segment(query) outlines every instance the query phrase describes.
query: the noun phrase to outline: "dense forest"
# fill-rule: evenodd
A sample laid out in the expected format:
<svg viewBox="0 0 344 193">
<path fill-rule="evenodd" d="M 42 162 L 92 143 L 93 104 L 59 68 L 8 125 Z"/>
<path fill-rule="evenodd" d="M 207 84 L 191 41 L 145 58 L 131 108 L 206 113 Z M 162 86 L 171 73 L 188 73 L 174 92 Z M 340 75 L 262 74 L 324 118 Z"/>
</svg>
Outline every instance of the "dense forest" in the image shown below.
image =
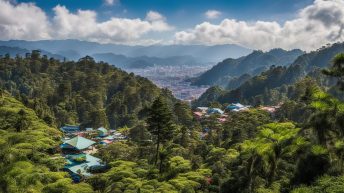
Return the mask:
<svg viewBox="0 0 344 193">
<path fill-rule="evenodd" d="M 41 56 L 39 51 L 34 51 L 24 57 L 19 56 L 12 58 L 8 55 L 1 58 L 0 67 L 0 88 L 7 91 L 30 108 L 34 109 L 37 114 L 41 119 L 45 120 L 47 124 L 58 127 L 65 124 L 81 124 L 82 127 L 97 127 L 104 126 L 112 128 L 122 127 L 126 125 L 130 127 L 134 125 L 144 113 L 145 108 L 149 107 L 153 101 L 159 94 L 161 90 L 145 78 L 140 77 L 125 72 L 104 63 L 97 63 L 89 56 L 82 58 L 77 62 L 70 61 L 62 62 L 46 56 Z M 170 92 L 166 91 L 164 93 L 171 101 L 173 97 Z"/>
<path fill-rule="evenodd" d="M 344 54 L 332 55 L 323 65 L 319 63 L 318 67 L 329 67 L 326 69 L 300 76 L 297 72 L 289 72 L 299 66 L 283 67 L 272 67 L 267 71 L 240 86 L 264 83 L 270 85 L 256 89 L 266 93 L 277 102 L 282 103 L 277 112 L 272 114 L 254 107 L 246 111 L 236 112 L 229 112 L 225 122 L 219 123 L 218 115 L 214 114 L 201 121 L 194 118 L 190 106 L 182 101 L 175 100 L 168 91 L 159 89 L 146 79 L 129 74 L 104 63 L 97 63 L 90 57 L 81 58 L 78 62 L 62 62 L 42 56 L 36 50 L 24 58 L 18 56 L 12 59 L 8 54 L 1 59 L 0 68 L 0 133 L 0 148 L 1 163 L 0 192 L 80 192 L 84 193 L 89 192 L 145 192 L 178 193 L 206 192 L 281 193 L 323 193 L 342 192 L 344 187 L 344 102 L 336 96 L 343 94 Z M 62 134 L 57 128 L 64 124 L 79 124 L 85 127 L 96 127 L 100 126 L 118 128 L 127 134 L 129 138 L 100 148 L 96 155 L 106 162 L 108 166 L 107 170 L 84 179 L 79 183 L 74 183 L 62 169 L 64 163 L 58 148 Z M 210 106 L 222 106 L 220 98 L 226 96 L 228 92 L 214 86 L 201 99 Z M 283 83 L 287 97 L 274 98 L 272 89 L 279 88 Z M 240 100 L 251 101 L 258 92 L 251 89 L 247 95 L 240 94 Z M 336 86 L 337 94 L 333 95 L 329 87 Z M 312 54 L 315 58 L 322 50 Z M 287 76 L 288 73 L 298 78 Z"/>
</svg>

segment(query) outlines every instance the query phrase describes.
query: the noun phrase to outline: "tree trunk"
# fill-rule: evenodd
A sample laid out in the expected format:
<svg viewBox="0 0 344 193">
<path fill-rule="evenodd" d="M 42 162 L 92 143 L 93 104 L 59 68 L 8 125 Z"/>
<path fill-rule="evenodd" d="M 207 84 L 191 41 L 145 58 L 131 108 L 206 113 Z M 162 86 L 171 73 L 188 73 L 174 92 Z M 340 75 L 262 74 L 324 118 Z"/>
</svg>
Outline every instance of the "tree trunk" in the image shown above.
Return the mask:
<svg viewBox="0 0 344 193">
<path fill-rule="evenodd" d="M 161 159 L 160 158 L 159 167 L 159 171 L 160 175 L 162 172 L 162 164 L 163 160 Z"/>
<path fill-rule="evenodd" d="M 158 133 L 157 137 L 157 141 L 156 154 L 155 161 L 155 165 L 157 165 L 158 160 L 159 156 L 159 152 L 160 140 L 160 133 Z"/>
<path fill-rule="evenodd" d="M 248 175 L 249 175 L 248 178 L 249 176 L 248 185 L 248 189 L 250 193 L 254 192 L 253 191 L 253 173 L 254 167 L 256 160 L 256 156 L 253 156 L 252 159 L 249 170 Z"/>
</svg>

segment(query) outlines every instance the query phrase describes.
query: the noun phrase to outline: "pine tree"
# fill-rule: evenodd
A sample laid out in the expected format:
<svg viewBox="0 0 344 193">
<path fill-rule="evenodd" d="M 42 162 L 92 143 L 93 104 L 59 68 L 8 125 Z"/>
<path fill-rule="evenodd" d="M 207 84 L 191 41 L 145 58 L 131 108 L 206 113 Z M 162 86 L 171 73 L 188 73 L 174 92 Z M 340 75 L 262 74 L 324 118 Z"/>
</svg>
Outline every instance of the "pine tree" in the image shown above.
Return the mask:
<svg viewBox="0 0 344 193">
<path fill-rule="evenodd" d="M 157 164 L 159 156 L 159 152 L 160 144 L 172 139 L 173 137 L 174 131 L 174 127 L 172 119 L 172 114 L 165 100 L 162 96 L 159 96 L 154 102 L 149 111 L 149 116 L 147 121 L 148 125 L 148 129 L 151 134 L 156 137 L 156 147 L 155 164 Z"/>
<path fill-rule="evenodd" d="M 340 53 L 335 56 L 333 60 L 333 65 L 328 69 L 323 70 L 323 73 L 330 76 L 336 77 L 338 78 L 338 82 L 337 83 L 340 89 L 344 91 L 344 53 Z"/>
</svg>

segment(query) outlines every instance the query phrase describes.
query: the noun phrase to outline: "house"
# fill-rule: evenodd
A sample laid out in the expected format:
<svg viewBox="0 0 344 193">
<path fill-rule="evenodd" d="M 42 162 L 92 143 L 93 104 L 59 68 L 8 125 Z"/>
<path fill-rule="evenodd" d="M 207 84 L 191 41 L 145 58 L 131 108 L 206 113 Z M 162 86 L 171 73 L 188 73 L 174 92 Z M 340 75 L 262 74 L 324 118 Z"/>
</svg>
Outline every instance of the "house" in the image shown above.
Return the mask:
<svg viewBox="0 0 344 193">
<path fill-rule="evenodd" d="M 88 177 L 92 175 L 91 171 L 99 168 L 100 167 L 105 167 L 105 164 L 102 163 L 101 159 L 95 157 L 88 154 L 75 154 L 73 155 L 68 155 L 64 158 L 66 158 L 67 163 L 64 168 L 66 170 L 69 172 L 74 182 L 80 182 L 81 178 L 84 177 Z"/>
<path fill-rule="evenodd" d="M 85 131 L 88 132 L 92 132 L 93 130 L 93 128 L 85 128 Z"/>
<path fill-rule="evenodd" d="M 96 142 L 93 141 L 80 136 L 77 136 L 73 138 L 65 141 L 64 142 L 61 146 L 62 149 L 83 150 L 84 150 L 95 144 Z"/>
<path fill-rule="evenodd" d="M 263 106 L 259 107 L 259 109 L 270 113 L 275 113 L 278 108 L 280 108 L 280 106 Z"/>
<path fill-rule="evenodd" d="M 222 118 L 217 118 L 217 120 L 221 123 L 227 122 L 225 121 L 228 120 L 224 117 L 220 117 Z"/>
<path fill-rule="evenodd" d="M 207 107 L 197 107 L 196 110 L 196 112 L 200 112 L 204 114 L 207 113 L 207 112 L 209 108 Z"/>
<path fill-rule="evenodd" d="M 222 109 L 216 108 L 209 108 L 207 111 L 208 114 L 220 114 L 220 115 L 224 114 L 224 111 L 220 110 Z"/>
<path fill-rule="evenodd" d="M 239 103 L 233 103 L 229 105 L 225 108 L 228 110 L 232 110 L 244 108 L 245 106 Z"/>
<path fill-rule="evenodd" d="M 62 127 L 61 126 L 60 130 L 65 133 L 75 133 L 80 132 L 80 126 L 67 125 Z"/>
<path fill-rule="evenodd" d="M 99 144 L 104 145 L 108 145 L 112 143 L 113 143 L 113 141 L 108 139 L 105 139 L 101 141 L 100 140 Z"/>
<path fill-rule="evenodd" d="M 114 140 L 123 140 L 128 138 L 122 134 L 118 132 L 114 133 L 113 136 Z"/>
<path fill-rule="evenodd" d="M 103 127 L 101 127 L 97 129 L 99 137 L 104 137 L 108 135 L 108 130 Z"/>
<path fill-rule="evenodd" d="M 194 115 L 196 119 L 201 119 L 203 117 L 204 113 L 196 111 L 197 112 L 193 112 Z"/>
<path fill-rule="evenodd" d="M 108 136 L 102 139 L 107 140 L 113 141 L 114 140 L 114 136 L 110 135 Z"/>
<path fill-rule="evenodd" d="M 237 112 L 249 110 L 250 106 L 243 105 L 239 103 L 233 103 L 229 105 L 226 107 L 226 111 L 227 110 L 234 112 Z"/>
</svg>

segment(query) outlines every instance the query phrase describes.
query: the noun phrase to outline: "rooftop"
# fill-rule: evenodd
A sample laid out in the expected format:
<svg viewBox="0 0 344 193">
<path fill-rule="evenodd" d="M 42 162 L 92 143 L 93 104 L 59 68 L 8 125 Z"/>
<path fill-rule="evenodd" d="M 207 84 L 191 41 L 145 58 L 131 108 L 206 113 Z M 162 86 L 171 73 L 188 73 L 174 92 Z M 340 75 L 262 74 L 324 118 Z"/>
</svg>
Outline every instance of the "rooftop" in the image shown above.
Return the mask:
<svg viewBox="0 0 344 193">
<path fill-rule="evenodd" d="M 79 150 L 82 150 L 87 148 L 96 143 L 96 142 L 93 141 L 80 136 L 77 136 L 73 138 L 64 142 L 64 143 L 69 145 Z"/>
</svg>

